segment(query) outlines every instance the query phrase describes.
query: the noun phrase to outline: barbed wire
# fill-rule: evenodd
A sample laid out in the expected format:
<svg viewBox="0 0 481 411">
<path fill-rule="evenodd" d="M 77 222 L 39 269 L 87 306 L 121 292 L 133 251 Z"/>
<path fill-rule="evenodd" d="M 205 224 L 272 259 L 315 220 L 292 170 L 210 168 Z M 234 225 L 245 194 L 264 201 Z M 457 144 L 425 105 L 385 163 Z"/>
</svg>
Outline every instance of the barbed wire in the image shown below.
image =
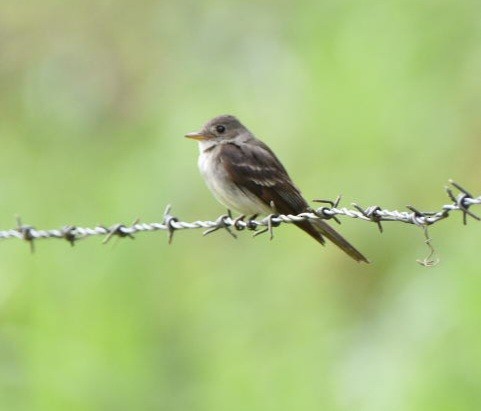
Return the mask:
<svg viewBox="0 0 481 411">
<path fill-rule="evenodd" d="M 30 225 L 24 225 L 17 216 L 17 227 L 7 230 L 0 230 L 0 240 L 17 239 L 28 241 L 33 252 L 35 241 L 43 239 L 64 239 L 73 246 L 78 240 L 93 236 L 105 236 L 104 243 L 108 242 L 114 236 L 121 238 L 134 238 L 135 234 L 143 232 L 168 231 L 168 243 L 172 242 L 174 232 L 185 229 L 205 229 L 204 236 L 221 229 L 226 229 L 233 237 L 237 236 L 231 229 L 238 231 L 247 230 L 255 231 L 254 236 L 267 232 L 273 237 L 273 228 L 282 224 L 321 219 L 328 220 L 332 219 L 339 223 L 339 216 L 354 218 L 375 223 L 378 227 L 379 231 L 383 231 L 382 222 L 393 221 L 416 225 L 425 229 L 426 242 L 431 251 L 430 258 L 434 252 L 430 243 L 426 228 L 448 217 L 451 212 L 458 211 L 462 213 L 462 220 L 465 225 L 469 216 L 479 221 L 481 219 L 469 209 L 473 205 L 481 205 L 481 196 L 475 197 L 468 191 L 454 181 L 448 180 L 451 186 L 444 187 L 451 203 L 442 206 L 440 211 L 432 212 L 421 211 L 410 205 L 406 206 L 408 211 L 388 210 L 375 205 L 363 209 L 359 204 L 352 203 L 353 209 L 339 206 L 341 199 L 340 195 L 335 201 L 325 200 L 313 200 L 326 205 L 295 215 L 270 215 L 260 220 L 252 219 L 247 219 L 243 216 L 233 218 L 230 212 L 220 216 L 214 221 L 201 221 L 185 222 L 180 220 L 172 215 L 170 205 L 166 208 L 162 222 L 142 223 L 138 220 L 129 225 L 117 224 L 108 227 L 100 225 L 93 227 L 81 227 L 69 225 L 59 229 L 40 230 Z M 426 265 L 433 265 L 426 258 L 421 264 Z"/>
</svg>

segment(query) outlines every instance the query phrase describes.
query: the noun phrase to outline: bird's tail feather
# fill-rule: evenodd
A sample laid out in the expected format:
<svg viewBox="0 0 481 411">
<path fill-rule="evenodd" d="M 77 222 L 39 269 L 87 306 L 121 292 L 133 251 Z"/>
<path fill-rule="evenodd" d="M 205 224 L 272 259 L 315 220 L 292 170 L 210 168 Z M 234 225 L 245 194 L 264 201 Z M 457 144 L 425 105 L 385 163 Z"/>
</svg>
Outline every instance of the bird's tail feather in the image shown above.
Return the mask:
<svg viewBox="0 0 481 411">
<path fill-rule="evenodd" d="M 369 260 L 334 229 L 326 222 L 322 220 L 313 220 L 309 221 L 304 221 L 295 224 L 323 245 L 325 244 L 324 236 L 340 248 L 352 258 L 358 262 L 364 262 L 369 263 Z"/>
</svg>

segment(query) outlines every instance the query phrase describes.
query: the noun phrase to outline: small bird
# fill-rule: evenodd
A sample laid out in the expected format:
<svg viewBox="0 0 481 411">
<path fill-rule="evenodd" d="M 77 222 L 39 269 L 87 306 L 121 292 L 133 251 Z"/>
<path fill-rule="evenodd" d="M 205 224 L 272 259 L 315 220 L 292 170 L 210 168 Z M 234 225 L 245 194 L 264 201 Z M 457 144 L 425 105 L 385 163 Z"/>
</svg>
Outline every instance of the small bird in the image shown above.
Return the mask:
<svg viewBox="0 0 481 411">
<path fill-rule="evenodd" d="M 198 166 L 208 187 L 218 201 L 229 209 L 236 210 L 245 215 L 272 214 L 291 214 L 295 215 L 310 210 L 308 203 L 302 196 L 300 191 L 292 181 L 284 167 L 273 152 L 266 144 L 259 140 L 235 117 L 231 115 L 221 115 L 207 122 L 200 131 L 189 133 L 185 137 L 197 140 L 199 144 L 200 154 L 198 161 Z M 334 243 L 355 260 L 359 262 L 369 262 L 365 257 L 326 222 L 322 220 L 308 220 L 294 223 L 320 243 L 325 244 L 325 237 Z"/>
</svg>

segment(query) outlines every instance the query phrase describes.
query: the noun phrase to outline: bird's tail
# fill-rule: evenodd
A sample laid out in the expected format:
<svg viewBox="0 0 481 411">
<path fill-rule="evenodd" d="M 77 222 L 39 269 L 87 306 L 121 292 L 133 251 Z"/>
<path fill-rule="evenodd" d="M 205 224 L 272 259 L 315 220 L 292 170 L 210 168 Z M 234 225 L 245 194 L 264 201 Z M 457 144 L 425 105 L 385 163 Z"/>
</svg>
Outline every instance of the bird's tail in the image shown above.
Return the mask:
<svg viewBox="0 0 481 411">
<path fill-rule="evenodd" d="M 369 263 L 369 260 L 343 237 L 326 222 L 322 220 L 311 220 L 297 223 L 295 224 L 324 246 L 325 243 L 324 236 L 340 248 L 352 258 L 358 262 L 364 262 Z"/>
</svg>

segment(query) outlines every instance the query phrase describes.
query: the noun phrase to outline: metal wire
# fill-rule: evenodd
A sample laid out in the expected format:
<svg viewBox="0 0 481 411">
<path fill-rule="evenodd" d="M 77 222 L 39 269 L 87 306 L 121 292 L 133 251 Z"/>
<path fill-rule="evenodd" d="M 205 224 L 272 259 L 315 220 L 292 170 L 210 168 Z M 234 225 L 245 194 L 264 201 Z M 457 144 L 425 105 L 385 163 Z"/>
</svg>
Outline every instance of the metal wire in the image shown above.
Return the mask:
<svg viewBox="0 0 481 411">
<path fill-rule="evenodd" d="M 445 188 L 451 203 L 442 206 L 440 211 L 434 212 L 422 212 L 411 206 L 406 206 L 407 211 L 387 210 L 377 206 L 363 207 L 353 203 L 353 209 L 339 207 L 340 196 L 335 201 L 323 200 L 314 200 L 327 205 L 296 215 L 271 215 L 259 220 L 245 219 L 244 215 L 234 219 L 230 213 L 219 217 L 214 221 L 202 221 L 184 222 L 170 214 L 170 205 L 166 208 L 162 222 L 146 223 L 135 221 L 131 225 L 117 224 L 107 227 L 103 226 L 87 227 L 68 226 L 58 229 L 39 230 L 29 225 L 25 225 L 17 218 L 17 227 L 7 230 L 0 230 L 0 240 L 17 239 L 28 241 L 33 251 L 34 241 L 42 239 L 62 239 L 67 241 L 73 246 L 77 240 L 93 236 L 105 236 L 104 243 L 109 241 L 114 236 L 122 238 L 127 237 L 134 238 L 135 234 L 142 232 L 168 231 L 169 244 L 172 240 L 174 232 L 178 230 L 206 228 L 205 235 L 221 229 L 226 229 L 232 236 L 237 237 L 232 229 L 237 231 L 248 230 L 255 231 L 254 236 L 269 231 L 272 237 L 273 228 L 281 224 L 320 219 L 333 219 L 339 223 L 338 216 L 348 217 L 376 223 L 380 231 L 384 231 L 381 222 L 394 221 L 412 224 L 425 228 L 447 218 L 454 210 L 462 213 L 464 225 L 469 216 L 479 221 L 481 219 L 469 209 L 473 205 L 481 205 L 481 196 L 475 197 L 454 181 L 450 180 L 450 187 Z M 457 195 L 453 194 L 456 189 Z"/>
</svg>

